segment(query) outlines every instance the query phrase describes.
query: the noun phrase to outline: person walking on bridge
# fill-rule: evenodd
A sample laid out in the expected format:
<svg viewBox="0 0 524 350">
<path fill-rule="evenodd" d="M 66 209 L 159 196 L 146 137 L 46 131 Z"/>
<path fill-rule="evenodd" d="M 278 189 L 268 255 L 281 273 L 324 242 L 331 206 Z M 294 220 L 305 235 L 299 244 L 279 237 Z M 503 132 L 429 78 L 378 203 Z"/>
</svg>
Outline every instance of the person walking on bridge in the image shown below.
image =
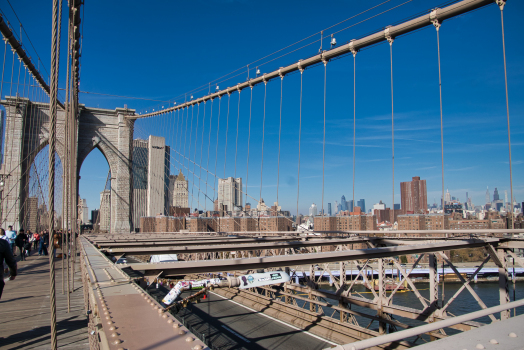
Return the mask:
<svg viewBox="0 0 524 350">
<path fill-rule="evenodd" d="M 12 226 L 10 225 L 9 224 L 8 229 L 6 232 L 6 236 L 8 237 L 11 249 L 13 256 L 16 256 L 15 251 L 15 240 L 17 235 L 16 231 L 14 231 Z"/>
<path fill-rule="evenodd" d="M 20 229 L 18 234 L 16 238 L 15 239 L 15 243 L 19 250 L 21 258 L 19 259 L 24 262 L 26 253 L 25 251 L 26 245 L 28 242 L 28 238 L 26 234 L 25 233 L 24 229 Z"/>
<path fill-rule="evenodd" d="M 16 261 L 12 253 L 12 248 L 10 247 L 10 243 L 3 239 L 0 239 L 0 265 L 3 269 L 4 264 L 4 260 L 9 268 L 10 274 L 9 280 L 14 280 L 17 273 L 17 266 Z M 0 300 L 2 295 L 3 289 L 5 284 L 3 276 L 3 270 L 2 273 L 2 277 L 0 280 Z"/>
<path fill-rule="evenodd" d="M 39 248 L 40 238 L 40 234 L 39 236 L 38 232 L 35 232 L 33 235 L 33 249 L 36 250 Z"/>
<path fill-rule="evenodd" d="M 9 243 L 9 239 L 8 238 L 6 235 L 5 230 L 2 228 L 0 228 L 0 239 L 4 240 L 8 243 Z"/>
</svg>

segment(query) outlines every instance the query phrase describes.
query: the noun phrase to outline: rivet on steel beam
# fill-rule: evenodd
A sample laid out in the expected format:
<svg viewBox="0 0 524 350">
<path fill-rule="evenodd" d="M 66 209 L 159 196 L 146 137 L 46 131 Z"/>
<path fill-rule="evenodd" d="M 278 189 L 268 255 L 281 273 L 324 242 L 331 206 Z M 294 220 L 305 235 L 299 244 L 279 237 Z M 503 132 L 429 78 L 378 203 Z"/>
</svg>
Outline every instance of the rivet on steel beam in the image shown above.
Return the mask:
<svg viewBox="0 0 524 350">
<path fill-rule="evenodd" d="M 168 315 L 166 314 L 164 314 L 163 313 L 162 318 L 167 319 L 168 317 Z"/>
<path fill-rule="evenodd" d="M 512 338 L 516 338 L 517 337 L 516 333 L 512 332 L 507 335 Z"/>
<path fill-rule="evenodd" d="M 169 324 L 173 323 L 173 320 L 172 319 L 168 319 L 167 322 Z"/>
<path fill-rule="evenodd" d="M 180 329 L 179 334 L 182 335 L 186 334 L 186 331 L 182 330 L 181 331 Z"/>
<path fill-rule="evenodd" d="M 109 328 L 110 331 L 116 330 L 116 327 L 112 326 L 110 327 Z"/>
<path fill-rule="evenodd" d="M 476 345 L 476 349 L 481 349 L 479 350 L 485 349 L 484 345 L 483 345 L 479 343 L 479 344 Z"/>
<path fill-rule="evenodd" d="M 122 342 L 118 339 L 114 340 L 111 342 L 114 346 L 115 345 L 120 344 Z"/>
<path fill-rule="evenodd" d="M 176 323 L 174 323 L 173 326 L 174 329 L 178 329 L 180 326 L 180 324 Z"/>
<path fill-rule="evenodd" d="M 197 345 L 191 349 L 195 350 L 201 350 L 204 348 L 200 345 Z"/>
<path fill-rule="evenodd" d="M 192 337 L 188 337 L 184 340 L 187 342 L 193 342 L 194 340 L 194 338 Z"/>
<path fill-rule="evenodd" d="M 499 342 L 495 339 L 491 339 L 490 342 L 492 344 L 499 344 Z"/>
<path fill-rule="evenodd" d="M 118 336 L 119 335 L 115 332 L 113 332 L 112 334 L 111 332 L 111 337 L 113 337 L 113 338 Z"/>
</svg>

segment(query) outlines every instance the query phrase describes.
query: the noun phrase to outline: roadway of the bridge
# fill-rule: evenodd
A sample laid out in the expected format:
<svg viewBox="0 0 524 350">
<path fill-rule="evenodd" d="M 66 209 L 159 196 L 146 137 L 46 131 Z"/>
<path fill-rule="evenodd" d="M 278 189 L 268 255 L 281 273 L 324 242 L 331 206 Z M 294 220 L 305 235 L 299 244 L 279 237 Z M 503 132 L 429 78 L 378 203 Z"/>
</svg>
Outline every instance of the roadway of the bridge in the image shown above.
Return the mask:
<svg viewBox="0 0 524 350">
<path fill-rule="evenodd" d="M 268 349 L 315 350 L 328 348 L 336 344 L 301 329 L 295 327 L 212 292 L 208 292 L 208 298 L 198 303 L 191 303 L 187 308 L 180 311 L 179 316 L 185 319 L 186 323 L 191 325 L 194 333 L 203 333 L 213 346 L 222 350 L 253 349 L 257 350 Z M 150 294 L 162 298 L 169 290 L 160 285 L 158 289 L 150 288 Z M 193 293 L 190 291 L 182 293 L 181 298 L 186 297 Z"/>
</svg>

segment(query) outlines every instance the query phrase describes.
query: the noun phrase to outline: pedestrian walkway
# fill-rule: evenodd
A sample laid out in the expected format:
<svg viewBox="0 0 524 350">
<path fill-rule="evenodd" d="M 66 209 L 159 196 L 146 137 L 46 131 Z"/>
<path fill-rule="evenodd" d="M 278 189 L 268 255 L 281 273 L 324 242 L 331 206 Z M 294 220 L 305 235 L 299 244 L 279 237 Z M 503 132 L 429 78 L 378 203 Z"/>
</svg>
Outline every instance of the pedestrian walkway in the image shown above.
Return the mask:
<svg viewBox="0 0 524 350">
<path fill-rule="evenodd" d="M 49 256 L 38 256 L 37 252 L 33 250 L 33 255 L 28 257 L 26 261 L 18 261 L 18 275 L 14 281 L 7 281 L 0 303 L 0 349 L 50 349 L 50 305 Z M 56 291 L 58 348 L 63 349 L 89 349 L 87 322 L 84 307 L 84 298 L 80 272 L 77 257 L 74 290 L 70 297 L 70 312 L 68 313 L 66 293 L 62 294 L 62 265 L 60 260 L 56 260 Z"/>
</svg>

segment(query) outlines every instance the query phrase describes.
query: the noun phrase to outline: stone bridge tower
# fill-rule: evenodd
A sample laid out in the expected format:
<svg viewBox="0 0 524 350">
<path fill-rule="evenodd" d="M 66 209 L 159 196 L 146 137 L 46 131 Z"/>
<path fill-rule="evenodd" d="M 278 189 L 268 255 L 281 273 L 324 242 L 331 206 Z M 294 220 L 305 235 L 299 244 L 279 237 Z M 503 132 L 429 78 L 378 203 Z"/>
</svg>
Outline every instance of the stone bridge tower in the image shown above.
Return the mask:
<svg viewBox="0 0 524 350">
<path fill-rule="evenodd" d="M 3 181 L 0 214 L 2 228 L 12 224 L 17 229 L 27 225 L 30 169 L 38 153 L 48 144 L 49 130 L 49 105 L 45 103 L 31 102 L 28 98 L 7 97 L 0 102 L 6 108 L 5 127 L 5 136 L 3 142 L 4 154 L 0 170 Z M 134 110 L 117 108 L 113 110 L 90 108 L 80 105 L 80 113 L 77 134 L 77 162 L 76 166 L 78 178 L 83 161 L 94 148 L 98 148 L 106 158 L 111 172 L 111 233 L 129 233 L 132 229 L 131 219 L 132 205 L 131 172 L 132 158 L 132 144 L 134 125 L 134 120 L 125 117 L 134 114 Z M 59 108 L 57 117 L 56 136 L 56 152 L 62 161 L 64 158 L 65 112 Z M 73 198 L 79 198 L 77 193 Z M 73 203 L 75 209 L 78 203 Z"/>
</svg>

